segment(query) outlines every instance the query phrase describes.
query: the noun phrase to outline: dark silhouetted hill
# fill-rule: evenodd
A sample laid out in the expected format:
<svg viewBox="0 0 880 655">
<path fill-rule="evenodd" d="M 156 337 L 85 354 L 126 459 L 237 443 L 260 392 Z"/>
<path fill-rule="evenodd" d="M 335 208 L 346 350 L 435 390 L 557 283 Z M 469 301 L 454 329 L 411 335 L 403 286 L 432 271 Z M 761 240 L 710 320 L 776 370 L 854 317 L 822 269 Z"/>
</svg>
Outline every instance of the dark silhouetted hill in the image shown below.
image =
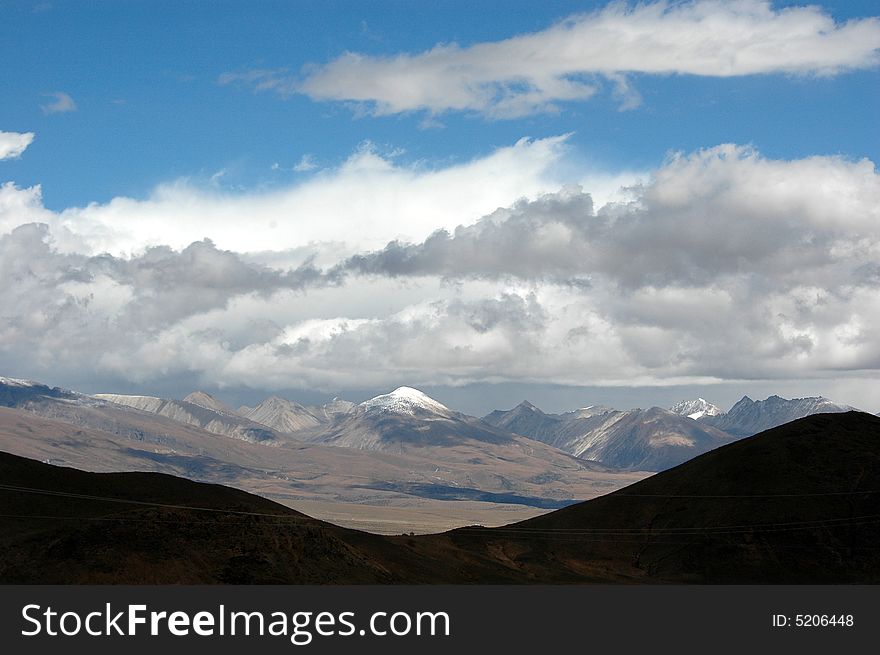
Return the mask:
<svg viewBox="0 0 880 655">
<path fill-rule="evenodd" d="M 95 474 L 57 467 L 9 455 L 0 455 L 0 549 L 0 583 L 47 583 L 94 582 L 139 583 L 557 583 L 616 582 L 629 583 L 880 583 L 880 418 L 859 412 L 813 415 L 717 449 L 619 491 L 526 521 L 498 528 L 469 527 L 438 535 L 386 537 L 337 528 L 247 493 L 158 474 Z"/>
<path fill-rule="evenodd" d="M 636 581 L 723 583 L 880 583 L 880 419 L 863 412 L 812 415 L 717 449 L 619 491 L 510 526 L 493 530 L 464 530 L 451 534 L 456 546 L 493 553 L 494 558 L 506 558 L 536 578 L 558 583 L 582 576 L 614 577 Z"/>
</svg>

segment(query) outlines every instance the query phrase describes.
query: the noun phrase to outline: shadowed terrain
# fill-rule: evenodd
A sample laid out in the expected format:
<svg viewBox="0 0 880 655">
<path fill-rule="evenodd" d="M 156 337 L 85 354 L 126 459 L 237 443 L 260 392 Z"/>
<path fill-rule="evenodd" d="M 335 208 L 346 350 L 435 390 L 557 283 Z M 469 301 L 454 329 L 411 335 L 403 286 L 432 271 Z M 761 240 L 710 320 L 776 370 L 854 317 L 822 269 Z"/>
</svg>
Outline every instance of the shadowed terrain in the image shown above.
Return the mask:
<svg viewBox="0 0 880 655">
<path fill-rule="evenodd" d="M 617 492 L 526 521 L 493 530 L 458 530 L 447 536 L 456 547 L 478 552 L 490 552 L 521 564 L 528 573 L 544 580 L 567 581 L 582 575 L 624 576 L 636 580 L 714 583 L 880 583 L 880 419 L 862 412 L 821 414 L 801 419 L 718 449 Z"/>
<path fill-rule="evenodd" d="M 96 472 L 142 471 L 160 472 L 243 489 L 293 507 L 307 501 L 311 513 L 349 527 L 393 534 L 401 532 L 431 533 L 476 523 L 498 526 L 619 489 L 649 474 L 641 471 L 625 471 L 573 456 L 533 440 L 506 432 L 451 410 L 413 388 L 401 388 L 358 406 L 338 400 L 307 412 L 318 424 L 288 435 L 242 417 L 207 394 L 197 391 L 181 401 L 145 396 L 88 396 L 22 380 L 0 377 L 0 450 L 50 463 Z M 280 401 L 260 405 L 270 422 L 299 420 L 302 407 Z"/>
<path fill-rule="evenodd" d="M 438 535 L 386 537 L 339 528 L 243 492 L 153 473 L 95 474 L 51 466 L 9 455 L 0 455 L 0 546 L 5 554 L 0 565 L 1 582 L 226 583 L 500 583 L 669 582 L 704 583 L 880 583 L 880 418 L 857 412 L 811 416 L 718 449 L 617 492 L 502 528 L 465 528 Z"/>
</svg>

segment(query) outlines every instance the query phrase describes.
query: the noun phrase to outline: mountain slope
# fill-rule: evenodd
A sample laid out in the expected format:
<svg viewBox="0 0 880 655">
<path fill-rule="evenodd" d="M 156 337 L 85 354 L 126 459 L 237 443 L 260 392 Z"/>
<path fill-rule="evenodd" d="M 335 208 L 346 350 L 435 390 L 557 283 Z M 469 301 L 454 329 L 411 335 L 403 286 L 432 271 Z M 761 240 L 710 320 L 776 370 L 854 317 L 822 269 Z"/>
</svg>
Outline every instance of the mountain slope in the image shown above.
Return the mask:
<svg viewBox="0 0 880 655">
<path fill-rule="evenodd" d="M 327 428 L 310 438 L 310 442 L 360 449 L 403 453 L 415 447 L 449 447 L 466 443 L 511 444 L 518 438 L 513 434 L 493 427 L 477 419 L 453 411 L 419 391 L 408 387 L 402 387 L 390 392 L 365 401 L 347 413 L 339 415 Z"/>
<path fill-rule="evenodd" d="M 687 400 L 681 401 L 669 408 L 669 411 L 696 420 L 706 416 L 717 416 L 724 413 L 719 407 L 701 398 L 694 400 Z"/>
<path fill-rule="evenodd" d="M 120 405 L 159 415 L 181 423 L 198 427 L 212 433 L 251 442 L 269 443 L 283 441 L 284 437 L 278 432 L 266 426 L 241 416 L 221 404 L 218 411 L 205 405 L 214 405 L 211 397 L 203 398 L 206 394 L 196 395 L 195 399 L 201 402 L 196 404 L 185 400 L 181 401 L 148 396 L 109 394 L 94 394 L 95 398 Z"/>
<path fill-rule="evenodd" d="M 540 571 L 561 564 L 576 574 L 584 566 L 606 568 L 642 579 L 710 583 L 880 582 L 880 419 L 862 412 L 814 415 L 727 445 L 620 491 L 511 526 L 471 537 L 484 547 L 487 539 L 508 544 L 503 548 L 516 549 L 519 559 Z"/>
<path fill-rule="evenodd" d="M 559 432 L 558 447 L 581 457 L 624 469 L 660 471 L 670 468 L 701 454 L 730 442 L 732 438 L 723 432 L 660 408 L 656 407 L 645 410 L 618 411 L 567 423 Z"/>
<path fill-rule="evenodd" d="M 548 415 L 526 401 L 510 411 L 496 411 L 484 417 L 485 421 L 547 444 L 579 457 L 623 469 L 655 471 L 664 470 L 730 441 L 730 436 L 711 426 L 705 425 L 673 412 L 657 408 L 622 411 L 599 407 L 592 407 L 559 415 Z"/>
<path fill-rule="evenodd" d="M 243 415 L 247 418 L 281 432 L 294 433 L 302 430 L 316 427 L 322 423 L 312 412 L 305 407 L 295 402 L 273 396 L 268 398 L 253 408 L 245 408 Z"/>
<path fill-rule="evenodd" d="M 74 392 L 56 387 L 52 387 L 33 381 L 0 376 L 0 407 L 17 407 L 39 402 L 44 398 L 63 399 L 73 401 L 78 400 L 80 396 Z"/>
<path fill-rule="evenodd" d="M 0 533 L 0 583 L 50 583 L 202 584 L 207 583 L 372 583 L 396 581 L 383 566 L 344 541 L 347 531 L 318 521 L 281 505 L 228 487 L 198 483 L 158 473 L 87 473 L 73 469 L 50 466 L 0 452 L 0 492 L 4 509 Z M 19 492 L 22 487 L 49 493 Z"/>
<path fill-rule="evenodd" d="M 468 509 L 504 516 L 511 507 L 551 509 L 612 490 L 644 477 L 644 473 L 622 472 L 578 459 L 523 438 L 493 433 L 487 425 L 481 430 L 500 443 L 466 439 L 452 433 L 453 445 L 429 441 L 419 446 L 404 443 L 411 433 L 403 432 L 404 442 L 379 450 L 334 447 L 295 440 L 255 442 L 227 438 L 165 416 L 87 396 L 72 394 L 72 399 L 43 396 L 38 391 L 30 393 L 20 407 L 0 409 L 0 447 L 12 453 L 95 471 L 158 471 L 235 486 L 288 503 L 301 499 L 324 504 L 322 512 L 333 503 L 412 508 L 431 506 L 451 516 L 465 516 Z M 143 404 L 155 410 L 162 405 L 162 399 L 143 398 Z M 394 529 L 395 521 L 371 522 L 378 529 Z M 364 524 L 356 518 L 370 513 L 360 509 L 351 515 L 354 526 Z M 467 501 L 461 513 L 446 501 Z M 393 414 L 370 412 L 395 424 Z M 422 426 L 409 417 L 408 428 Z M 343 422 L 345 414 L 338 412 L 336 421 Z M 437 428 L 440 422 L 427 422 Z"/>
<path fill-rule="evenodd" d="M 355 409 L 358 404 L 336 397 L 329 402 L 319 406 L 309 406 L 305 408 L 321 422 L 329 422 L 342 415 L 349 413 Z"/>
<path fill-rule="evenodd" d="M 195 391 L 186 396 L 183 401 L 202 407 L 223 415 L 234 416 L 238 416 L 238 412 L 209 394 L 201 391 Z"/>
<path fill-rule="evenodd" d="M 545 413 L 528 401 L 524 401 L 511 410 L 496 410 L 483 417 L 483 421 L 501 429 L 544 441 L 551 439 L 558 430 L 562 421 L 561 417 Z"/>
<path fill-rule="evenodd" d="M 754 401 L 746 395 L 733 406 L 729 412 L 714 416 L 708 415 L 700 418 L 703 422 L 738 437 L 748 436 L 813 414 L 854 411 L 853 407 L 836 403 L 824 397 L 815 397 L 799 398 L 788 400 L 774 394 L 763 401 Z"/>
</svg>

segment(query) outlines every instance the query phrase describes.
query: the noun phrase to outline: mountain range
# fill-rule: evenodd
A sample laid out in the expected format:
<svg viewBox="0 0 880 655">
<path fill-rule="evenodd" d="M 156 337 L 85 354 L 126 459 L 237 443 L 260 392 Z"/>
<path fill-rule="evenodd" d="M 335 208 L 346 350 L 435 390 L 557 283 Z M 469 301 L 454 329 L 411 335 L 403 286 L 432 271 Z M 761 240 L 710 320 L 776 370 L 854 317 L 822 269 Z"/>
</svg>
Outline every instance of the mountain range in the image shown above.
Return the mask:
<svg viewBox="0 0 880 655">
<path fill-rule="evenodd" d="M 706 414 L 698 419 L 737 437 L 749 436 L 803 417 L 820 413 L 837 413 L 857 410 L 852 406 L 836 403 L 824 397 L 809 397 L 789 400 L 773 395 L 762 401 L 754 401 L 746 395 L 726 413 Z"/>
<path fill-rule="evenodd" d="M 0 522 L 0 583 L 178 583 L 442 583 L 607 583 L 880 584 L 880 418 L 859 412 L 813 415 L 712 450 L 682 465 L 602 497 L 502 527 L 471 526 L 436 535 L 390 537 L 340 528 L 244 492 L 153 473 L 90 474 L 0 452 L 0 490 L 5 506 Z"/>
<path fill-rule="evenodd" d="M 762 401 L 753 401 L 745 396 L 726 413 L 702 398 L 679 402 L 669 409 L 654 407 L 646 409 L 616 410 L 601 406 L 593 406 L 562 414 L 547 414 L 526 400 L 508 411 L 495 410 L 482 418 L 487 423 L 538 440 L 575 455 L 627 470 L 662 471 L 737 439 L 813 414 L 851 411 L 855 408 L 818 397 L 787 400 L 776 395 Z"/>
<path fill-rule="evenodd" d="M 669 408 L 669 411 L 696 420 L 708 416 L 717 416 L 724 413 L 719 407 L 709 402 L 702 398 L 697 399 L 681 401 Z"/>
<path fill-rule="evenodd" d="M 218 412 L 192 402 L 129 396 L 89 396 L 22 381 L 0 383 L 5 407 L 0 407 L 0 449 L 44 461 L 96 471 L 156 471 L 237 487 L 287 503 L 325 503 L 315 511 L 327 511 L 336 516 L 341 503 L 352 509 L 340 521 L 360 526 L 364 514 L 371 516 L 391 506 L 410 512 L 383 525 L 370 520 L 370 529 L 393 530 L 399 523 L 420 525 L 440 507 L 457 522 L 466 516 L 511 516 L 511 507 L 522 508 L 515 515 L 524 516 L 602 494 L 644 477 L 646 472 L 627 472 L 576 457 L 527 438 L 502 431 L 478 420 L 452 411 L 413 390 L 400 390 L 358 405 L 338 401 L 310 412 L 322 422 L 312 428 L 284 434 L 262 426 L 273 438 L 259 440 L 240 438 L 240 430 L 252 428 L 252 420 Z M 462 501 L 454 512 L 444 501 Z M 360 512 L 358 506 L 380 509 Z"/>
<path fill-rule="evenodd" d="M 109 394 L 95 394 L 94 398 L 165 417 L 180 423 L 195 426 L 212 433 L 251 442 L 276 442 L 284 440 L 280 433 L 266 425 L 251 420 L 230 409 L 209 395 L 203 392 L 194 392 L 180 401 L 149 396 Z"/>
<path fill-rule="evenodd" d="M 851 409 L 822 398 L 785 400 L 776 396 L 757 402 L 744 398 L 726 414 L 702 399 L 680 403 L 669 410 L 656 407 L 621 411 L 602 406 L 588 406 L 561 414 L 548 414 L 526 401 L 509 411 L 495 411 L 480 419 L 457 412 L 412 387 L 401 387 L 358 404 L 336 398 L 322 406 L 306 406 L 274 396 L 254 407 L 231 408 L 205 392 L 195 392 L 181 400 L 135 395 L 106 394 L 88 395 L 35 382 L 0 377 L 0 448 L 16 454 L 93 471 L 156 471 L 238 487 L 289 504 L 309 502 L 370 508 L 408 508 L 412 517 L 457 501 L 457 521 L 466 514 L 465 509 L 492 514 L 515 507 L 535 513 L 601 495 L 730 443 L 764 427 L 814 413 Z M 339 517 L 333 519 L 351 525 L 361 525 L 357 517 Z M 370 524 L 371 529 L 392 530 L 396 519 L 386 526 Z"/>
</svg>

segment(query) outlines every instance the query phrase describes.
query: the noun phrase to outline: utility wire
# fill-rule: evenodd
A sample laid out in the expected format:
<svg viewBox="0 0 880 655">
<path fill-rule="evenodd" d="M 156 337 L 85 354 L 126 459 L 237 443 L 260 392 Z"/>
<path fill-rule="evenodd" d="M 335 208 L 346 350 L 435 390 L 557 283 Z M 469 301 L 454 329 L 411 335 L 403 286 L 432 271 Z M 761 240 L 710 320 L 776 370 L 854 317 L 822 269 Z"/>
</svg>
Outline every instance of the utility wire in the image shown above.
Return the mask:
<svg viewBox="0 0 880 655">
<path fill-rule="evenodd" d="M 316 521 L 309 517 L 305 517 L 281 514 L 276 514 L 217 508 L 169 504 L 134 500 L 64 492 L 0 484 L 0 490 L 79 499 L 162 508 L 238 515 L 277 518 L 305 521 Z"/>
<path fill-rule="evenodd" d="M 756 531 L 773 532 L 844 526 L 866 525 L 880 523 L 880 513 L 862 516 L 755 524 L 658 528 L 547 528 L 507 527 L 487 528 L 480 526 L 460 528 L 465 533 L 490 533 L 496 535 L 527 537 L 541 535 L 552 536 L 558 539 L 576 537 L 568 540 L 591 541 L 581 537 L 598 536 L 617 536 L 650 537 L 655 535 L 680 536 L 739 534 Z M 238 516 L 251 516 L 281 520 L 279 525 L 285 522 L 316 523 L 317 519 L 291 515 L 202 507 L 132 500 L 0 484 L 0 490 L 140 506 L 214 513 Z M 134 521 L 179 523 L 179 521 L 167 521 L 152 519 L 135 519 L 124 517 L 69 517 L 2 514 L 3 518 L 23 518 L 60 520 L 73 519 L 77 520 Z M 858 494 L 867 492 L 844 492 L 850 494 Z"/>
<path fill-rule="evenodd" d="M 706 498 L 710 499 L 723 498 L 777 498 L 800 497 L 816 497 L 873 494 L 879 494 L 880 490 L 866 490 L 864 491 L 826 492 L 808 493 L 786 494 L 721 494 L 717 495 L 697 494 L 639 494 L 620 492 L 613 492 L 601 497 L 605 498 L 618 497 L 663 498 Z"/>
</svg>

